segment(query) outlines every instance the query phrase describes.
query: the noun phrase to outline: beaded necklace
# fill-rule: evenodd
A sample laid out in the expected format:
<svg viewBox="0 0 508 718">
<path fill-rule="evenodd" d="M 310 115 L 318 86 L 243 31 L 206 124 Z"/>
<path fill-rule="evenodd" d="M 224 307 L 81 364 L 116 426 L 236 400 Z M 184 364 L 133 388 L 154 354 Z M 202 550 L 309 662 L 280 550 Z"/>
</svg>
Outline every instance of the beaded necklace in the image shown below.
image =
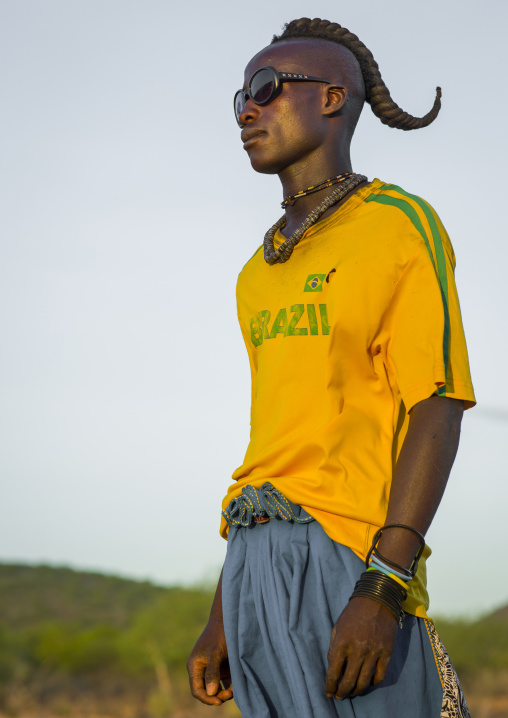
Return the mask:
<svg viewBox="0 0 508 718">
<path fill-rule="evenodd" d="M 286 225 L 286 217 L 284 214 L 266 233 L 264 239 L 264 259 L 270 265 L 277 263 L 285 263 L 290 257 L 294 248 L 298 243 L 308 228 L 317 222 L 320 216 L 330 207 L 337 203 L 360 184 L 367 181 L 367 177 L 353 173 L 343 180 L 335 190 L 316 207 L 312 210 L 297 230 L 276 249 L 274 247 L 274 237 L 277 229 L 282 228 Z"/>
<path fill-rule="evenodd" d="M 352 173 L 346 172 L 334 177 L 323 181 L 313 186 L 311 186 L 304 190 L 302 190 L 293 195 L 288 196 L 281 202 L 281 206 L 284 210 L 288 205 L 293 206 L 297 200 L 304 196 L 311 194 L 333 185 L 341 182 L 352 175 Z"/>
</svg>

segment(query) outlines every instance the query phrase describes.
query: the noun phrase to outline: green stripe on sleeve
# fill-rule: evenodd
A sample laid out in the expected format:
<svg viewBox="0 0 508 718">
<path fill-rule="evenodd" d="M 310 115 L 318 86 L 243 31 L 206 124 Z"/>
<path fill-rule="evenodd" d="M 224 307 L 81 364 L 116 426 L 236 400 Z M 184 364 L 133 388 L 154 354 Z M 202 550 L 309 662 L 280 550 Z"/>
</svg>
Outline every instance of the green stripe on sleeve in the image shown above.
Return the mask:
<svg viewBox="0 0 508 718">
<path fill-rule="evenodd" d="M 429 224 L 432 234 L 438 268 L 438 273 L 439 279 L 447 306 L 448 308 L 448 287 L 445 256 L 441 236 L 434 216 L 430 208 L 426 202 L 420 198 L 414 195 L 408 193 L 399 187 L 394 185 L 390 185 L 386 188 L 392 189 L 410 198 L 418 204 L 424 213 Z"/>
<path fill-rule="evenodd" d="M 365 202 L 373 201 L 378 203 L 396 207 L 402 210 L 407 216 L 421 235 L 424 240 L 435 270 L 436 269 L 433 257 L 428 238 L 422 223 L 415 209 L 405 200 L 396 198 L 389 195 L 379 194 L 381 195 L 370 194 L 365 200 Z"/>
<path fill-rule="evenodd" d="M 445 321 L 443 341 L 443 351 L 446 374 L 448 373 L 449 345 L 450 324 L 449 317 L 449 307 L 448 286 L 445 255 L 441 237 L 437 223 L 431 209 L 426 202 L 419 197 L 412 194 L 408 193 L 398 186 L 394 185 L 388 185 L 386 189 L 392 189 L 409 198 L 416 202 L 423 211 L 431 229 L 436 256 L 438 271 L 438 276 L 443 300 L 445 315 Z M 438 394 L 444 395 L 447 387 L 443 386 L 438 388 Z"/>
<path fill-rule="evenodd" d="M 395 191 L 408 197 L 417 203 L 424 213 L 430 227 L 436 253 L 437 269 L 426 232 L 416 210 L 405 200 L 382 194 L 377 195 L 373 193 L 366 198 L 365 202 L 373 201 L 378 203 L 396 207 L 405 213 L 422 237 L 425 243 L 437 277 L 442 297 L 444 316 L 443 349 L 443 357 L 445 369 L 445 381 L 447 380 L 449 356 L 449 346 L 450 324 L 448 294 L 448 286 L 444 253 L 441 238 L 437 224 L 430 208 L 422 199 L 406 192 L 396 185 L 385 185 L 383 189 Z M 446 395 L 446 384 L 437 389 L 437 395 Z"/>
</svg>

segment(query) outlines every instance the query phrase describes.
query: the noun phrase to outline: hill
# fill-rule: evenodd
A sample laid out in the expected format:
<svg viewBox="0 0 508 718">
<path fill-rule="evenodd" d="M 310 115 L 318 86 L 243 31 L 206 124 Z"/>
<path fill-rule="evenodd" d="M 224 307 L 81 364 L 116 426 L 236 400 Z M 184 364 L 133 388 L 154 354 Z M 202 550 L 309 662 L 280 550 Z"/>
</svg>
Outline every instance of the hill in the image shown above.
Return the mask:
<svg viewBox="0 0 508 718">
<path fill-rule="evenodd" d="M 142 582 L 103 574 L 46 566 L 31 566 L 15 564 L 0 564 L 0 666 L 14 663 L 15 653 L 25 664 L 25 671 L 41 665 L 70 674 L 96 673 L 105 671 L 143 676 L 153 671 L 154 651 L 160 651 L 162 658 L 173 670 L 183 672 L 189 652 L 207 620 L 212 597 L 206 590 L 176 587 L 161 587 L 146 581 Z"/>
<path fill-rule="evenodd" d="M 137 581 L 105 574 L 41 565 L 0 564 L 0 716 L 28 716 L 45 706 L 49 717 L 56 713 L 69 718 L 77 712 L 80 716 L 99 715 L 152 718 L 199 716 L 201 710 L 189 696 L 185 666 L 190 651 L 207 620 L 212 598 L 211 592 L 200 589 L 158 586 L 146 581 Z M 508 715 L 508 605 L 476 621 L 436 619 L 436 626 L 461 679 L 469 701 L 483 718 L 495 718 Z M 239 716 L 232 703 L 222 715 Z"/>
<path fill-rule="evenodd" d="M 168 589 L 145 581 L 137 581 L 99 573 L 79 571 L 67 567 L 59 568 L 43 565 L 0 564 L 0 622 L 13 630 L 37 625 L 44 621 L 56 621 L 71 622 L 83 628 L 88 628 L 99 623 L 105 623 L 120 628 L 126 628 L 137 611 L 168 593 Z"/>
<path fill-rule="evenodd" d="M 104 574 L 40 565 L 0 564 L 0 717 L 43 715 L 70 718 L 74 716 L 121 716 L 125 718 L 161 718 L 178 714 L 180 718 L 201 715 L 201 709 L 189 695 L 185 666 L 188 656 L 208 617 L 212 596 L 205 590 L 157 586 L 147 581 L 137 581 Z M 238 716 L 237 708 L 232 704 L 225 709 L 224 716 Z"/>
</svg>

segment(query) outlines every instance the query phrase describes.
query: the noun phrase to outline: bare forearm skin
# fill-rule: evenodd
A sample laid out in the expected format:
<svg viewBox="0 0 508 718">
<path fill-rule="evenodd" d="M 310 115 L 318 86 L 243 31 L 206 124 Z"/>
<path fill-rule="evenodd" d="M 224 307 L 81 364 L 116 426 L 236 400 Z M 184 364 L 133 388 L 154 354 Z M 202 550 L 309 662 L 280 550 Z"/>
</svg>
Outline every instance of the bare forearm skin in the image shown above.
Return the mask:
<svg viewBox="0 0 508 718">
<path fill-rule="evenodd" d="M 464 407 L 463 402 L 445 397 L 432 396 L 415 405 L 410 413 L 410 421 L 406 437 L 400 452 L 394 473 L 385 524 L 404 524 L 412 527 L 425 535 L 433 519 L 443 495 L 459 444 L 460 428 Z M 379 549 L 383 555 L 401 565 L 409 567 L 419 546 L 418 538 L 409 531 L 402 529 L 391 529 L 384 532 L 379 543 Z"/>
<path fill-rule="evenodd" d="M 210 614 L 210 621 L 217 622 L 215 621 L 223 622 L 222 601 L 222 583 L 223 571 L 222 569 L 219 579 L 215 595 L 213 600 L 211 609 Z"/>
<path fill-rule="evenodd" d="M 232 698 L 233 694 L 223 622 L 222 603 L 222 571 L 213 602 L 208 623 L 195 645 L 187 664 L 192 695 L 203 703 L 218 706 Z"/>
<path fill-rule="evenodd" d="M 415 405 L 410 413 L 410 422 L 394 473 L 385 524 L 399 523 L 409 526 L 425 534 L 440 503 L 458 447 L 464 402 L 443 397 L 433 396 Z M 370 685 L 379 685 L 385 678 L 398 630 L 397 620 L 388 608 L 369 598 L 355 597 L 346 606 L 333 629 L 328 656 L 328 669 L 326 679 L 326 693 L 339 699 L 360 694 Z M 378 546 L 383 556 L 409 568 L 419 546 L 419 538 L 405 529 L 388 529 L 382 535 Z"/>
</svg>

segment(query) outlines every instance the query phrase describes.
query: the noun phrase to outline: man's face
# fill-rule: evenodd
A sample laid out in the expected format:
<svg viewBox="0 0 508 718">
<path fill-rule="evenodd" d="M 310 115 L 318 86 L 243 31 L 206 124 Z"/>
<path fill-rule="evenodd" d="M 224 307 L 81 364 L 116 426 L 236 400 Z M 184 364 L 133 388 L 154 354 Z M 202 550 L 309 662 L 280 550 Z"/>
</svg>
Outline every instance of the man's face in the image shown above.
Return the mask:
<svg viewBox="0 0 508 718">
<path fill-rule="evenodd" d="M 258 106 L 249 98 L 239 119 L 242 126 L 241 137 L 253 167 L 256 171 L 269 174 L 279 173 L 288 167 L 310 156 L 323 144 L 326 130 L 326 122 L 322 113 L 322 107 L 326 97 L 328 85 L 314 82 L 287 82 L 282 84 L 282 91 L 268 105 Z M 304 73 L 316 76 L 310 57 L 306 57 L 306 52 L 309 48 L 307 42 L 291 41 L 270 46 L 261 51 L 248 64 L 245 71 L 243 88 L 246 88 L 254 72 L 264 66 L 270 65 L 280 72 Z"/>
</svg>

